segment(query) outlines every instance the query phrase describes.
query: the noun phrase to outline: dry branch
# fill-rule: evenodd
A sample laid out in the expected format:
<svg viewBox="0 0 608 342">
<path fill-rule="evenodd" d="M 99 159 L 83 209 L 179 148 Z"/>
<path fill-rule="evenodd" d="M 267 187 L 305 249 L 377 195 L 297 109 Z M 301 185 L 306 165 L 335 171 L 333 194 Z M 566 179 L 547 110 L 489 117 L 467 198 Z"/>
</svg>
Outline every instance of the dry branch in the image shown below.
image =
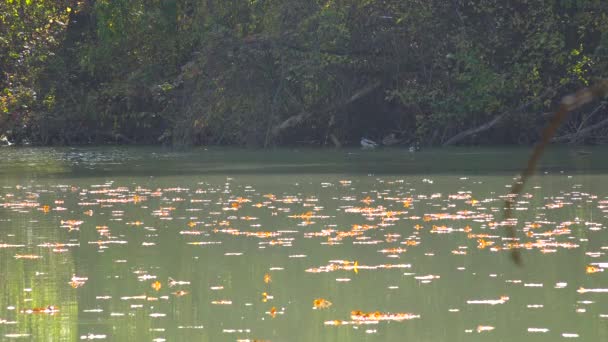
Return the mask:
<svg viewBox="0 0 608 342">
<path fill-rule="evenodd" d="M 446 141 L 442 144 L 445 146 L 451 145 L 460 141 L 464 139 L 469 136 L 485 131 L 491 128 L 501 121 L 504 117 L 506 113 L 504 113 L 497 116 L 490 121 L 480 126 L 470 129 L 464 131 L 459 133 Z"/>
<path fill-rule="evenodd" d="M 362 88 L 357 91 L 349 98 L 345 100 L 337 102 L 330 106 L 320 110 L 316 112 L 317 113 L 325 113 L 345 106 L 352 103 L 357 100 L 367 95 L 379 87 L 381 84 L 378 80 Z M 315 112 L 305 111 L 296 114 L 291 116 L 279 124 L 272 128 L 272 135 L 276 137 L 282 132 L 287 129 L 298 125 L 302 122 L 311 117 Z"/>
<path fill-rule="evenodd" d="M 500 122 L 507 116 L 511 114 L 516 112 L 520 112 L 524 110 L 531 105 L 540 100 L 549 94 L 556 91 L 557 89 L 550 88 L 538 96 L 523 104 L 517 108 L 513 111 L 506 111 L 498 115 L 491 120 L 479 126 L 474 128 L 468 129 L 457 134 L 443 143 L 443 146 L 449 146 L 461 141 L 466 138 L 470 136 L 487 130 L 493 127 Z"/>
<path fill-rule="evenodd" d="M 586 136 L 593 131 L 600 128 L 604 127 L 608 125 L 608 118 L 595 124 L 579 130 L 573 133 L 560 136 L 556 137 L 551 140 L 553 142 L 557 142 L 570 141 L 571 143 L 577 140 Z M 606 106 L 606 103 L 602 103 L 594 109 L 590 115 L 592 115 Z"/>
</svg>

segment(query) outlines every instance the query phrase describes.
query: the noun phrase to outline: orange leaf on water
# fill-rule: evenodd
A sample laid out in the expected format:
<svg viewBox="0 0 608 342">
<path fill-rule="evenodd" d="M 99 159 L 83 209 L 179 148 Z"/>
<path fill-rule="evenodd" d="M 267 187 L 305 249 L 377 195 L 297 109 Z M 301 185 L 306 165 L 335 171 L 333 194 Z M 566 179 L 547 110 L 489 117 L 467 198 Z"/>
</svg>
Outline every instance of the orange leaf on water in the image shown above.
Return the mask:
<svg viewBox="0 0 608 342">
<path fill-rule="evenodd" d="M 152 283 L 151 286 L 155 291 L 159 291 L 161 289 L 162 285 L 159 281 L 156 281 Z"/>
</svg>

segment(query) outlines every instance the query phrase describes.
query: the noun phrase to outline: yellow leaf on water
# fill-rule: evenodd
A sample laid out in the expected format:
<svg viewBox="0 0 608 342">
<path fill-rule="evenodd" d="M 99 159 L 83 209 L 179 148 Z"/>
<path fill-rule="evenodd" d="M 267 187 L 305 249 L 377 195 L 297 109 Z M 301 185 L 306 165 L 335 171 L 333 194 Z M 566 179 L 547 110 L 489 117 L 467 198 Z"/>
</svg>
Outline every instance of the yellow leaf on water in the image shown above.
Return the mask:
<svg viewBox="0 0 608 342">
<path fill-rule="evenodd" d="M 155 291 L 159 291 L 161 289 L 162 285 L 159 281 L 155 281 L 155 282 L 151 284 L 151 286 Z"/>
<path fill-rule="evenodd" d="M 325 309 L 331 306 L 332 304 L 332 302 L 322 298 L 318 298 L 313 301 L 313 309 Z"/>
</svg>

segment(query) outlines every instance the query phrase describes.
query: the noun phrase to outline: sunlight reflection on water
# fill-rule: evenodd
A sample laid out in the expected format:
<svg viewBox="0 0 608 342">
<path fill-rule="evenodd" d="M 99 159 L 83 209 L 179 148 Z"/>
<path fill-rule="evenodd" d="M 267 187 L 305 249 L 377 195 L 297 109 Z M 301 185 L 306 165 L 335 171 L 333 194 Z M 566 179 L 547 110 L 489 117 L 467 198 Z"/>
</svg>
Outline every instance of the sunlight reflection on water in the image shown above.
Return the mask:
<svg viewBox="0 0 608 342">
<path fill-rule="evenodd" d="M 322 167 L 323 163 L 309 163 L 316 155 L 304 155 L 304 160 L 249 167 L 251 174 L 243 173 L 253 161 L 238 161 L 238 151 L 225 151 L 228 162 L 205 168 L 205 159 L 192 161 L 192 152 L 176 153 L 130 150 L 59 150 L 36 157 L 36 148 L 20 156 L 10 155 L 0 171 L 8 175 L 0 182 L 0 274 L 7 289 L 0 294 L 0 333 L 6 338 L 27 338 L 135 340 L 262 340 L 277 341 L 428 340 L 441 341 L 552 340 L 564 338 L 599 341 L 606 337 L 606 276 L 608 244 L 604 224 L 608 207 L 608 184 L 605 173 L 557 172 L 535 177 L 515 207 L 517 220 L 501 222 L 505 190 L 514 175 L 463 172 L 395 174 L 393 162 L 385 174 L 367 175 L 361 168 L 382 159 L 370 154 L 371 161 L 333 160 L 330 165 L 345 169 L 338 172 L 292 172 Z M 507 255 L 512 248 L 524 251 L 524 268 L 514 266 Z M 233 174 L 194 173 L 196 165 L 205 170 L 239 170 Z M 122 167 L 155 168 L 153 178 Z M 519 233 L 516 239 L 507 238 L 503 229 L 513 224 Z M 28 174 L 21 171 L 26 164 L 35 164 L 35 172 Z M 191 169 L 184 173 L 174 172 L 183 161 Z M 47 159 L 56 164 L 45 171 Z M 348 174 L 347 164 L 359 171 Z M 163 174 L 164 163 L 168 163 L 168 174 Z M 251 159 L 251 152 L 244 152 L 244 159 Z M 328 160 L 322 151 L 317 159 Z M 276 170 L 268 175 L 259 170 Z"/>
</svg>

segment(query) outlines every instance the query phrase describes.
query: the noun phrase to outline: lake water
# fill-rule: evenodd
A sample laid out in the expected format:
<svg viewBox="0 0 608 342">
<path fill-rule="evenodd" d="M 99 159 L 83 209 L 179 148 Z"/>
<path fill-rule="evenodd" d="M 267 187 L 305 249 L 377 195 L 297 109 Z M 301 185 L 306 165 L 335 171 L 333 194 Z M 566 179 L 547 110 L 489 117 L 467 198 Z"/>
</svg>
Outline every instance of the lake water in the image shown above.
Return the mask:
<svg viewBox="0 0 608 342">
<path fill-rule="evenodd" d="M 400 150 L 359 151 L 198 149 L 183 151 L 141 147 L 135 148 L 0 148 L 0 339 L 66 341 L 93 339 L 123 341 L 608 341 L 608 237 L 606 229 L 608 206 L 608 149 L 588 149 L 589 155 L 566 149 L 551 149 L 515 206 L 517 240 L 508 239 L 502 220 L 504 197 L 528 155 L 528 149 L 447 149 L 410 153 Z M 523 267 L 516 266 L 509 257 L 513 248 L 522 250 Z"/>
</svg>

